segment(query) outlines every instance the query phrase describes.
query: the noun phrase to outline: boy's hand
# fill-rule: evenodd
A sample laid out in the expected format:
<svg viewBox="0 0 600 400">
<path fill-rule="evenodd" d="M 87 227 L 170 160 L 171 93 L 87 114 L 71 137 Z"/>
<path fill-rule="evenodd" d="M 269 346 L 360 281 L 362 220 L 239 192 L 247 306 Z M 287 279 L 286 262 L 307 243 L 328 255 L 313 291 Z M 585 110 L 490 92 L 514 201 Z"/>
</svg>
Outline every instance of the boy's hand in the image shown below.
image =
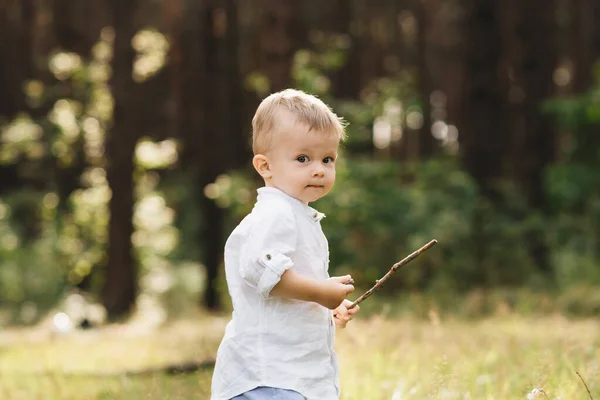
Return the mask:
<svg viewBox="0 0 600 400">
<path fill-rule="evenodd" d="M 352 279 L 350 275 L 340 277 L 333 277 L 322 282 L 322 287 L 320 299 L 317 302 L 325 307 L 333 310 L 337 308 L 344 300 L 347 295 L 348 294 L 354 291 L 354 285 L 346 283 Z"/>
<path fill-rule="evenodd" d="M 348 307 L 353 303 L 349 300 L 345 299 L 340 306 L 335 309 L 333 313 L 334 319 L 336 326 L 341 329 L 345 328 L 348 322 L 353 319 L 355 315 L 359 312 L 360 308 L 358 305 L 348 311 Z"/>
</svg>

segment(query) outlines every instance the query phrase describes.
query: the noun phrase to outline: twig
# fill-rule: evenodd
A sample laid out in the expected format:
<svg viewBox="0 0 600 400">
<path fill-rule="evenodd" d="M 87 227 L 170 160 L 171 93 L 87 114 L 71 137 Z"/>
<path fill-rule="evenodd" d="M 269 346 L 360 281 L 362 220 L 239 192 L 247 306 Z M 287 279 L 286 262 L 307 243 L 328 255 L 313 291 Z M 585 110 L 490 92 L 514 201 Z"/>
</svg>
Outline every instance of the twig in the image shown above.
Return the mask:
<svg viewBox="0 0 600 400">
<path fill-rule="evenodd" d="M 436 244 L 437 240 L 434 239 L 416 251 L 412 253 L 406 257 L 402 260 L 392 266 L 391 268 L 381 279 L 377 280 L 375 285 L 361 296 L 348 307 L 348 309 L 351 309 L 369 297 L 376 291 L 381 288 L 387 279 L 394 273 L 403 266 L 408 263 L 427 250 Z"/>
<path fill-rule="evenodd" d="M 575 371 L 576 373 L 579 377 L 583 383 L 586 389 L 591 400 L 593 400 L 593 398 L 592 396 L 589 388 L 585 381 L 581 375 L 576 369 Z"/>
</svg>

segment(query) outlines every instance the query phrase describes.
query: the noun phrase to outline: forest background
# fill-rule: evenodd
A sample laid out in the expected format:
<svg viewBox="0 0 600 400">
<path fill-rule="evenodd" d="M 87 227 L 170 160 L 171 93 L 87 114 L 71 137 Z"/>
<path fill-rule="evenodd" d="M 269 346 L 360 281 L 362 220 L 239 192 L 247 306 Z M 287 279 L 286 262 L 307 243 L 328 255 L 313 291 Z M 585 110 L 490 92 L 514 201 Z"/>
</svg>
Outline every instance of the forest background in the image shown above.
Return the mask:
<svg viewBox="0 0 600 400">
<path fill-rule="evenodd" d="M 159 324 L 194 307 L 227 311 L 228 299 L 223 280 L 222 251 L 227 234 L 251 208 L 259 181 L 250 166 L 250 121 L 258 102 L 269 93 L 291 86 L 318 95 L 350 123 L 334 192 L 314 205 L 328 216 L 322 224 L 330 242 L 332 274 L 351 273 L 359 287 L 367 288 L 395 262 L 435 237 L 439 244 L 387 283 L 380 295 L 405 300 L 413 312 L 427 313 L 433 303 L 439 309 L 470 315 L 485 315 L 501 307 L 536 312 L 558 311 L 577 316 L 598 316 L 600 309 L 600 70 L 595 61 L 600 54 L 600 8 L 593 0 L 464 1 L 446 0 L 352 1 L 197 0 L 137 1 L 1 0 L 0 15 L 0 326 L 37 323 L 76 293 L 101 307 L 69 315 L 75 322 L 115 320 L 141 311 Z"/>
<path fill-rule="evenodd" d="M 319 96 L 349 123 L 333 192 L 313 205 L 328 216 L 321 222 L 330 244 L 331 275 L 351 273 L 357 285 L 353 300 L 400 259 L 435 238 L 439 243 L 393 276 L 378 293 L 362 303 L 360 316 L 336 335 L 336 349 L 341 361 L 342 400 L 409 399 L 588 399 L 600 397 L 600 64 L 600 2 L 593 0 L 128 0 L 0 0 L 0 377 L 0 398 L 13 400 L 150 399 L 208 399 L 215 354 L 231 310 L 223 273 L 223 245 L 228 234 L 252 207 L 260 180 L 251 167 L 250 122 L 259 101 L 272 92 L 291 86 Z"/>
</svg>

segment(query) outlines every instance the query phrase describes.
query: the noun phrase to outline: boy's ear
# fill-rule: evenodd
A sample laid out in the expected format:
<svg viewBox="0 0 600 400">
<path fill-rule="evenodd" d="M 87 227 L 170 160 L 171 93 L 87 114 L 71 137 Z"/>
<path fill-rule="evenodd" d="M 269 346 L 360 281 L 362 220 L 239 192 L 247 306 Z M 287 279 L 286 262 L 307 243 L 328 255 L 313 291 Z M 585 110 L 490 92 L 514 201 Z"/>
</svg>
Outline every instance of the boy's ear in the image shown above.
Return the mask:
<svg viewBox="0 0 600 400">
<path fill-rule="evenodd" d="M 261 177 L 265 180 L 271 178 L 272 174 L 271 172 L 270 165 L 268 157 L 262 154 L 258 154 L 253 157 L 252 163 L 255 169 Z"/>
</svg>

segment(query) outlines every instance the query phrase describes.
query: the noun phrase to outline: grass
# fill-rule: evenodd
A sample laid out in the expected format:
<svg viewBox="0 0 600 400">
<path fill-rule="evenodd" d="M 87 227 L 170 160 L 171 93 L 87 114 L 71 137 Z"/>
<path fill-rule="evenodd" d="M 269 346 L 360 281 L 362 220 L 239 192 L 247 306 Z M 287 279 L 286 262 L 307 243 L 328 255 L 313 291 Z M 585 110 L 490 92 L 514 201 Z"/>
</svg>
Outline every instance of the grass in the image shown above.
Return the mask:
<svg viewBox="0 0 600 400">
<path fill-rule="evenodd" d="M 512 314 L 476 320 L 462 320 L 441 316 L 432 311 L 425 320 L 408 317 L 391 318 L 375 315 L 355 320 L 347 329 L 338 331 L 336 345 L 341 365 L 342 400 L 475 399 L 496 400 L 532 398 L 531 391 L 536 388 L 544 389 L 537 399 L 592 399 L 600 400 L 600 322 L 591 319 L 570 320 L 558 315 L 539 317 L 524 317 Z M 191 374 L 171 375 L 151 370 L 169 364 L 212 359 L 228 317 L 201 314 L 188 319 L 174 322 L 160 329 L 150 330 L 135 324 L 110 326 L 97 331 L 84 331 L 58 337 L 45 328 L 0 332 L 0 399 L 6 400 L 169 399 L 209 399 L 212 369 L 207 368 Z M 576 373 L 579 372 L 589 387 L 590 395 Z"/>
</svg>

